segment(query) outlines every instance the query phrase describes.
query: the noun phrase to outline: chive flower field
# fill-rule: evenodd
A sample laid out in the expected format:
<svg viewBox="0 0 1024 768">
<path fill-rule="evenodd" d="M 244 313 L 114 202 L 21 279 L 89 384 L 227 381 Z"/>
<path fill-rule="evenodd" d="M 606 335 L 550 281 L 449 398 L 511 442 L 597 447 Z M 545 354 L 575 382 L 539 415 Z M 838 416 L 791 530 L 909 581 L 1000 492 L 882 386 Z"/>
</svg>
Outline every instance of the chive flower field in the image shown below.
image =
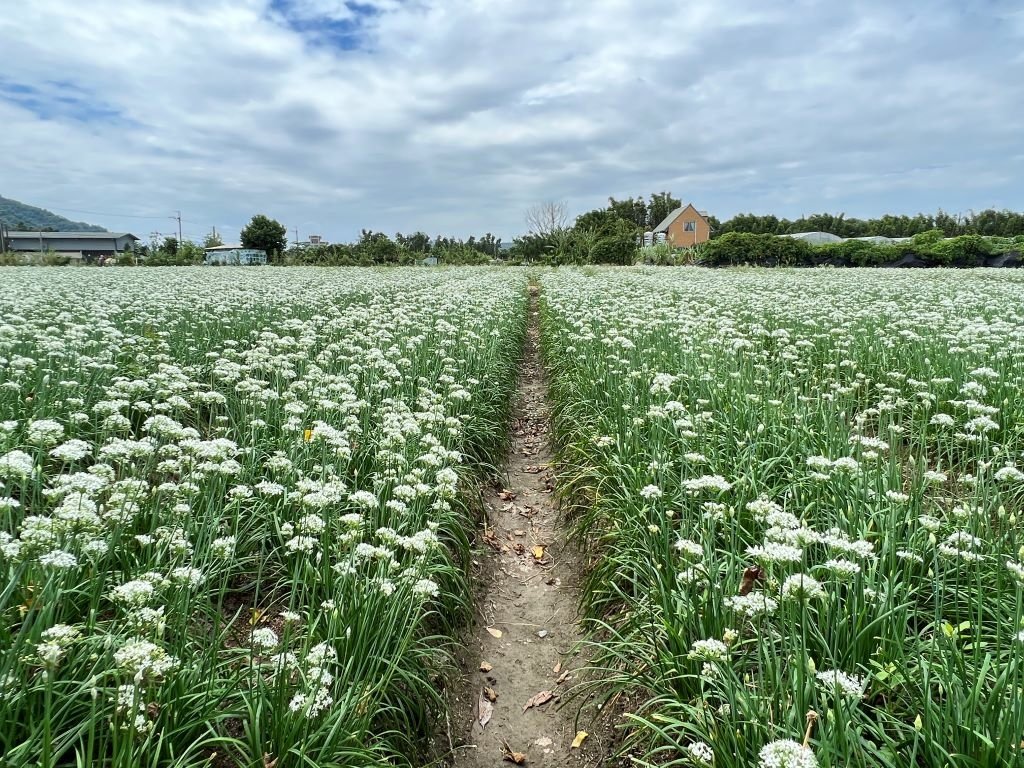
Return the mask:
<svg viewBox="0 0 1024 768">
<path fill-rule="evenodd" d="M 1024 764 L 1024 532 L 1024 275 L 947 271 L 703 271 L 699 270 L 555 272 L 542 278 L 542 327 L 561 451 L 563 490 L 594 564 L 585 586 L 585 606 L 599 691 L 625 711 L 634 766 L 800 766 L 988 766 Z"/>
<path fill-rule="evenodd" d="M 463 491 L 481 465 L 501 460 L 505 415 L 525 323 L 525 275 L 468 271 L 379 273 L 355 270 L 24 270 L 0 275 L 0 766 L 356 766 L 410 764 L 442 709 L 437 679 L 451 638 L 470 613 L 466 563 L 472 526 Z"/>
<path fill-rule="evenodd" d="M 450 727 L 446 690 L 475 608 L 472 571 L 481 503 L 479 489 L 503 464 L 525 337 L 536 322 L 547 372 L 559 500 L 588 566 L 578 577 L 588 669 L 561 707 L 595 697 L 621 737 L 606 765 L 736 768 L 964 768 L 1024 764 L 1024 273 L 976 270 L 426 269 L 18 269 L 0 270 L 0 767 L 274 768 L 426 765 L 431 740 Z M 538 287 L 538 319 L 528 313 L 530 284 Z"/>
</svg>

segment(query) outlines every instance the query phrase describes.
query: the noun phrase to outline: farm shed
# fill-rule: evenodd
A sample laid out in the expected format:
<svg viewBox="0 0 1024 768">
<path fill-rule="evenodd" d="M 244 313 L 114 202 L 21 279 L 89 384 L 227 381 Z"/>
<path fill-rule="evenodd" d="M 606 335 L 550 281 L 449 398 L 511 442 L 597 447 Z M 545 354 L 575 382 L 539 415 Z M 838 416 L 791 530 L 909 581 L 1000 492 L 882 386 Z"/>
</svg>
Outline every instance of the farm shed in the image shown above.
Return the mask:
<svg viewBox="0 0 1024 768">
<path fill-rule="evenodd" d="M 72 263 L 92 262 L 104 256 L 109 257 L 131 249 L 140 238 L 130 233 L 94 232 L 78 232 L 8 231 L 6 238 L 6 250 L 24 254 L 42 254 L 49 253 L 68 257 Z"/>
</svg>

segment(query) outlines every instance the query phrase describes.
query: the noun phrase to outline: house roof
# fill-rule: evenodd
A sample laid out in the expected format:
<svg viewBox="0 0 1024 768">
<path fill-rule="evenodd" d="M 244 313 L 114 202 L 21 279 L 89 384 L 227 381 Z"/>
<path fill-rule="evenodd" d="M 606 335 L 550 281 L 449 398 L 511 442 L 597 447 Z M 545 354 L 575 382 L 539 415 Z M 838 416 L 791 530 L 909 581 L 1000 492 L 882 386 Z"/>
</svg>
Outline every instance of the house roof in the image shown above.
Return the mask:
<svg viewBox="0 0 1024 768">
<path fill-rule="evenodd" d="M 678 207 L 673 211 L 656 227 L 652 231 L 656 233 L 667 230 L 673 221 L 686 210 L 693 208 L 692 203 L 686 203 L 688 204 Z M 694 211 L 703 218 L 707 216 L 706 212 L 697 211 L 695 208 Z"/>
<path fill-rule="evenodd" d="M 139 240 L 139 238 L 130 233 L 99 232 L 89 231 L 78 231 L 52 232 L 35 230 L 37 231 L 9 231 L 7 235 L 8 239 L 39 239 L 40 237 L 54 239 L 100 239 L 107 240 L 128 237 L 134 240 Z"/>
</svg>

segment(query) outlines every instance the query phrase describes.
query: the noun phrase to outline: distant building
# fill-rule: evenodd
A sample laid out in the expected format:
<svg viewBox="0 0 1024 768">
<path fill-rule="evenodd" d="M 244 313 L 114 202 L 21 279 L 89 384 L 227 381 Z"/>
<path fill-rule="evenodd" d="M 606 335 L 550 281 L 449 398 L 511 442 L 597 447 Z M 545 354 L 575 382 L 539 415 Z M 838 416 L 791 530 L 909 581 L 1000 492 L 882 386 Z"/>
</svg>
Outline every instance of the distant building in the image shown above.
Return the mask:
<svg viewBox="0 0 1024 768">
<path fill-rule="evenodd" d="M 674 248 L 683 248 L 706 242 L 710 239 L 711 229 L 706 211 L 698 211 L 691 203 L 674 210 L 652 230 L 655 242 L 667 242 Z"/>
<path fill-rule="evenodd" d="M 74 232 L 8 231 L 6 237 L 6 250 L 24 254 L 50 254 L 67 257 L 72 264 L 90 263 L 131 250 L 139 238 L 129 233 L 93 232 Z"/>
<path fill-rule="evenodd" d="M 204 265 L 238 266 L 263 265 L 267 264 L 267 255 L 264 250 L 244 248 L 240 245 L 222 245 L 205 249 Z"/>
</svg>

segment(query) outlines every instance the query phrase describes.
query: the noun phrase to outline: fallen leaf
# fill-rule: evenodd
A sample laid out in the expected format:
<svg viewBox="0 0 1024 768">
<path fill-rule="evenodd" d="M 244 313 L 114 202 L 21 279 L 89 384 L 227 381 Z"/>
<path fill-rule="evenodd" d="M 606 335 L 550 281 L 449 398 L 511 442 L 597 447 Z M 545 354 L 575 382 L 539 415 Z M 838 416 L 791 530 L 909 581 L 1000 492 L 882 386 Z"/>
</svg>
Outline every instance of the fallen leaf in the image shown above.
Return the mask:
<svg viewBox="0 0 1024 768">
<path fill-rule="evenodd" d="M 529 709 L 535 707 L 539 707 L 551 700 L 554 696 L 551 690 L 546 690 L 537 693 L 527 701 L 523 708 L 524 713 Z"/>
<path fill-rule="evenodd" d="M 532 552 L 533 556 L 536 560 L 541 560 L 544 556 L 545 550 L 543 546 L 537 545 L 532 548 Z"/>
<path fill-rule="evenodd" d="M 495 702 L 498 698 L 498 694 L 492 687 L 485 686 L 483 689 L 483 693 L 490 702 Z"/>
<path fill-rule="evenodd" d="M 530 474 L 539 474 L 542 470 L 542 468 L 538 466 L 531 466 L 524 467 L 524 472 Z"/>
<path fill-rule="evenodd" d="M 561 663 L 560 661 L 556 663 L 556 664 L 552 670 L 554 674 L 558 674 L 561 670 Z"/>
<path fill-rule="evenodd" d="M 480 662 L 479 670 L 482 672 L 489 672 L 494 668 L 491 664 L 485 661 Z"/>
<path fill-rule="evenodd" d="M 527 758 L 526 754 L 514 751 L 511 748 L 506 741 L 503 741 L 502 750 L 503 759 L 518 765 L 522 765 L 526 762 Z"/>
<path fill-rule="evenodd" d="M 556 686 L 561 684 L 570 678 L 569 671 L 567 670 L 562 672 L 556 682 Z"/>
<path fill-rule="evenodd" d="M 478 708 L 478 721 L 481 727 L 485 727 L 490 720 L 494 710 L 493 704 L 488 699 L 485 694 L 486 687 L 479 697 Z"/>
<path fill-rule="evenodd" d="M 487 627 L 487 632 L 493 637 L 497 639 L 501 638 L 503 634 L 501 630 L 491 627 Z"/>
<path fill-rule="evenodd" d="M 273 757 L 268 753 L 264 753 L 263 758 L 263 768 L 276 768 L 278 761 L 277 757 Z"/>
<path fill-rule="evenodd" d="M 501 499 L 505 501 L 511 501 L 515 499 L 517 494 L 512 491 L 507 489 L 503 489 L 499 494 Z"/>
<path fill-rule="evenodd" d="M 571 745 L 570 749 L 578 749 L 582 745 L 583 741 L 587 738 L 589 734 L 585 731 L 578 731 Z"/>
<path fill-rule="evenodd" d="M 513 532 L 515 536 L 521 537 L 526 535 L 526 531 L 522 529 L 515 529 Z"/>
</svg>

